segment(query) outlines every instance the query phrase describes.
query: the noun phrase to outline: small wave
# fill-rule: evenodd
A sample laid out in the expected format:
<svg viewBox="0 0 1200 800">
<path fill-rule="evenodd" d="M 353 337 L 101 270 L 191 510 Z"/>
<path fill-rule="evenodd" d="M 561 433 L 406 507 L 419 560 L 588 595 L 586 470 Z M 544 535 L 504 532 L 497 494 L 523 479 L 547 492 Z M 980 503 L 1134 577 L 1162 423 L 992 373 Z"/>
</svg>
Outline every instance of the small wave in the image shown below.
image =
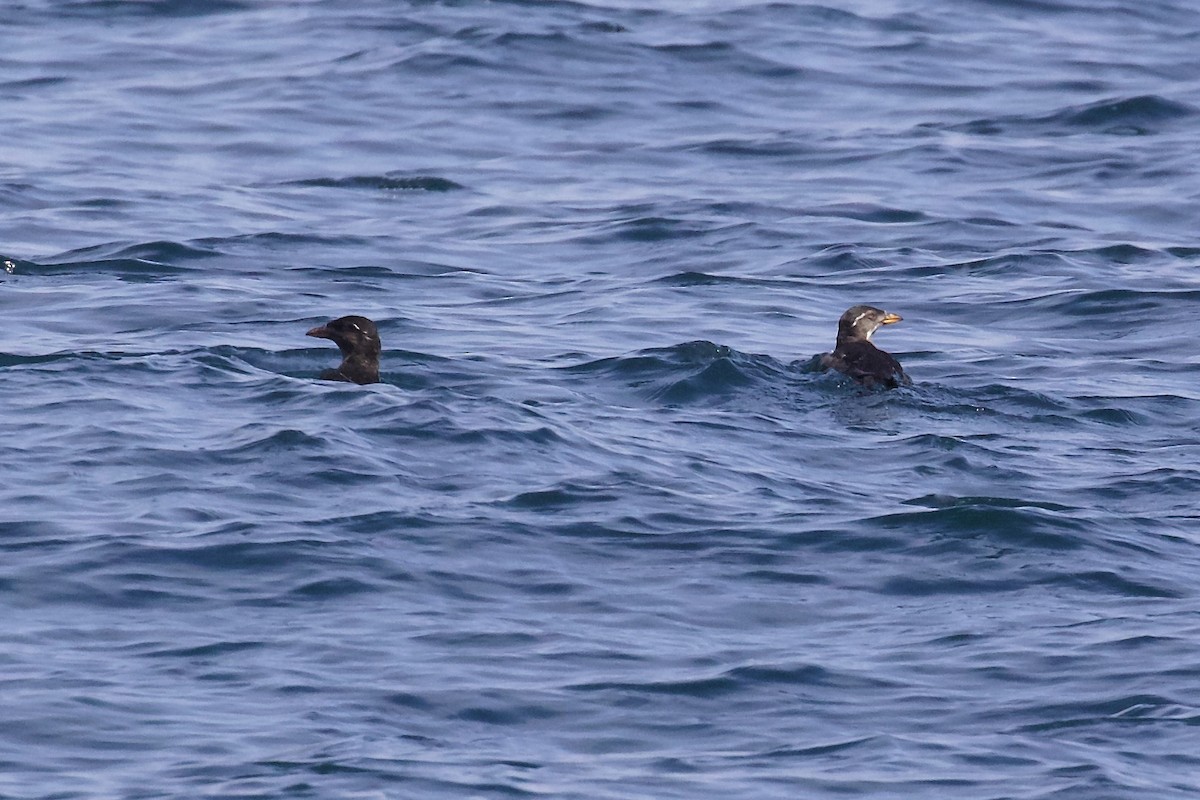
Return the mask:
<svg viewBox="0 0 1200 800">
<path fill-rule="evenodd" d="M 579 507 L 596 502 L 611 502 L 620 500 L 620 496 L 609 489 L 582 485 L 577 483 L 569 483 L 549 489 L 524 492 L 511 498 L 506 502 L 514 507 L 531 510 L 543 510 L 566 507 Z"/>
<path fill-rule="evenodd" d="M 221 641 L 197 646 L 157 648 L 143 653 L 143 657 L 158 658 L 206 659 L 219 657 L 224 655 L 264 649 L 267 643 L 262 641 Z"/>
<path fill-rule="evenodd" d="M 1068 290 L 1045 293 L 1032 297 L 997 302 L 997 305 L 1014 306 L 1037 310 L 1044 314 L 1063 315 L 1075 317 L 1111 317 L 1127 313 L 1133 318 L 1148 319 L 1148 315 L 1166 306 L 1177 307 L 1193 305 L 1200 300 L 1200 290 L 1161 290 L 1104 289 L 1091 291 Z"/>
<path fill-rule="evenodd" d="M 343 248 L 352 246 L 359 247 L 370 243 L 367 238 L 348 234 L 319 234 L 276 231 L 265 231 L 251 234 L 237 234 L 225 237 L 207 237 L 195 240 L 196 243 L 212 248 L 222 253 L 230 249 L 236 250 L 248 248 L 254 251 L 278 251 L 292 254 L 305 251 L 314 247 L 322 247 Z"/>
<path fill-rule="evenodd" d="M 219 252 L 211 248 L 195 244 L 169 241 L 153 241 L 121 247 L 110 255 L 115 258 L 129 258 L 164 264 L 182 261 L 203 259 L 219 256 Z"/>
<path fill-rule="evenodd" d="M 631 242 L 650 243 L 676 239 L 698 237 L 709 232 L 711 226 L 690 220 L 657 216 L 647 216 L 615 222 L 616 238 Z"/>
<path fill-rule="evenodd" d="M 727 393 L 732 390 L 752 383 L 752 378 L 737 365 L 731 358 L 723 357 L 714 360 L 696 373 L 670 382 L 652 393 L 652 398 L 673 404 L 690 402 L 707 395 Z"/>
<path fill-rule="evenodd" d="M 34 366 L 44 364 L 54 364 L 58 362 L 87 361 L 114 362 L 126 359 L 143 359 L 152 354 L 148 353 L 77 351 L 32 355 L 23 355 L 7 353 L 0 353 L 0 366 L 6 367 L 15 366 Z"/>
<path fill-rule="evenodd" d="M 743 354 L 729 347 L 701 340 L 663 348 L 653 348 L 628 356 L 608 358 L 568 368 L 573 371 L 598 375 L 619 381 L 648 399 L 672 405 L 692 403 L 704 399 L 725 397 L 757 382 L 781 380 L 785 369 L 771 357 Z"/>
<path fill-rule="evenodd" d="M 767 758 L 807 758 L 846 753 L 863 749 L 870 750 L 873 745 L 878 745 L 883 737 L 870 736 L 866 737 L 834 742 L 806 747 L 788 747 L 780 748 L 764 753 Z"/>
<path fill-rule="evenodd" d="M 626 682 L 599 682 L 573 685 L 567 688 L 575 691 L 589 693 L 614 693 L 620 695 L 635 694 L 666 695 L 674 697 L 686 697 L 709 699 L 730 695 L 738 690 L 739 682 L 727 676 L 705 678 L 685 679 L 666 681 Z"/>
<path fill-rule="evenodd" d="M 943 275 L 952 272 L 964 272 L 979 276 L 1012 276 L 1016 274 L 1027 274 L 1040 275 L 1055 270 L 1064 270 L 1067 265 L 1067 258 L 1061 253 L 1041 251 L 1024 253 L 1007 253 L 955 262 L 913 266 L 905 269 L 905 274 L 915 277 L 927 277 Z"/>
<path fill-rule="evenodd" d="M 1114 595 L 1135 598 L 1180 598 L 1187 595 L 1184 591 L 1121 575 L 1112 570 L 1090 570 L 1065 572 L 1046 577 L 1038 582 L 1044 585 L 1062 586 L 1093 593 Z"/>
<path fill-rule="evenodd" d="M 1098 488 L 1106 501 L 1120 500 L 1141 502 L 1148 508 L 1165 510 L 1174 505 L 1185 511 L 1190 510 L 1193 498 L 1200 494 L 1200 469 L 1179 467 L 1161 467 L 1134 474 L 1120 476 Z"/>
<path fill-rule="evenodd" d="M 394 64 L 395 68 L 418 73 L 436 74 L 440 77 L 457 71 L 476 72 L 502 71 L 504 65 L 479 57 L 460 53 L 440 52 L 416 52 L 406 56 Z"/>
<path fill-rule="evenodd" d="M 721 138 L 695 143 L 681 149 L 719 155 L 760 157 L 798 157 L 813 155 L 817 150 L 810 141 L 797 139 L 793 136 L 776 135 L 768 137 Z"/>
<path fill-rule="evenodd" d="M 1082 131 L 1115 135 L 1147 135 L 1157 133 L 1173 122 L 1194 116 L 1198 111 L 1193 107 L 1155 95 L 1142 95 L 1137 97 L 1107 100 L 1080 106 L 1069 106 L 1046 116 L 1018 115 L 981 119 L 948 128 L 978 135 L 997 135 L 1012 131 L 1026 130 L 1044 135 L 1071 135 Z"/>
<path fill-rule="evenodd" d="M 52 262 L 42 262 L 33 271 L 39 274 L 70 274 L 80 272 L 110 274 L 122 280 L 134 282 L 143 281 L 151 281 L 186 272 L 183 268 L 134 259 L 99 259 L 91 260 Z"/>
<path fill-rule="evenodd" d="M 44 274 L 68 274 L 79 272 L 111 274 L 128 281 L 146 281 L 189 272 L 184 262 L 213 257 L 220 254 L 208 247 L 172 241 L 152 241 L 137 244 L 111 243 L 91 246 L 66 252 L 53 259 L 35 264 L 31 262 L 13 262 L 12 272 Z"/>
<path fill-rule="evenodd" d="M 1011 499 L 979 497 L 922 511 L 892 513 L 864 521 L 864 527 L 888 531 L 903 531 L 909 538 L 909 547 L 915 552 L 954 550 L 969 546 L 968 542 L 978 541 L 992 547 L 1030 549 L 1058 552 L 1076 551 L 1084 547 L 1085 535 L 1090 528 L 1087 522 L 1072 516 L 1080 510 L 1051 511 L 1032 504 L 1015 504 Z"/>
<path fill-rule="evenodd" d="M 303 431 L 292 429 L 267 430 L 264 425 L 255 424 L 243 427 L 236 437 L 250 440 L 217 450 L 210 450 L 207 454 L 236 459 L 247 458 L 259 458 L 273 453 L 320 450 L 327 442 L 323 439 Z"/>
<path fill-rule="evenodd" d="M 1081 252 L 1094 254 L 1109 262 L 1124 264 L 1133 264 L 1152 260 L 1160 256 L 1163 251 L 1143 247 L 1126 243 L 1122 243 L 1081 251 L 1070 251 L 1074 254 Z"/>
<path fill-rule="evenodd" d="M 880 689 L 893 685 L 890 681 L 872 678 L 846 671 L 834 671 L 811 663 L 792 666 L 738 666 L 717 674 L 708 676 L 685 677 L 674 680 L 622 681 L 603 681 L 577 684 L 567 687 L 574 691 L 589 693 L 610 693 L 644 695 L 657 695 L 701 699 L 712 699 L 750 690 L 758 691 L 771 686 L 803 687 L 848 690 Z"/>
<path fill-rule="evenodd" d="M 580 31 L 607 34 L 626 33 L 630 30 L 617 22 L 599 20 L 580 23 L 579 27 Z"/>
<path fill-rule="evenodd" d="M 305 583 L 294 588 L 288 593 L 292 596 L 310 600 L 335 600 L 354 595 L 374 592 L 378 591 L 378 587 L 370 583 L 357 579 L 343 576 L 339 577 L 325 578 Z"/>
<path fill-rule="evenodd" d="M 723 41 L 711 41 L 697 44 L 675 44 L 653 45 L 652 49 L 661 54 L 670 56 L 689 63 L 708 64 L 718 63 L 723 67 L 729 68 L 745 74 L 768 79 L 790 79 L 802 76 L 805 72 L 799 67 L 773 60 L 757 54 L 752 54 L 729 42 Z"/>
<path fill-rule="evenodd" d="M 147 544 L 134 540 L 108 542 L 83 551 L 67 561 L 36 590 L 47 600 L 116 608 L 161 607 L 167 604 L 200 604 L 245 589 L 244 578 L 249 573 L 260 579 L 267 575 L 286 576 L 302 572 L 322 543 L 315 540 L 294 539 L 268 542 L 222 541 L 178 545 L 162 543 Z M 208 535 L 217 539 L 244 535 L 249 528 L 240 524 L 227 524 Z M 275 588 L 265 589 L 257 583 L 255 591 L 264 591 L 263 599 L 277 592 Z M 184 580 L 178 579 L 181 574 L 189 576 Z"/>
<path fill-rule="evenodd" d="M 846 203 L 806 209 L 802 212 L 805 216 L 818 217 L 829 217 L 884 224 L 908 224 L 929 220 L 928 216 L 922 212 L 914 210 L 894 208 L 867 203 Z"/>
<path fill-rule="evenodd" d="M 1108 133 L 1144 133 L 1153 132 L 1153 124 L 1195 116 L 1196 108 L 1155 95 L 1145 95 L 1131 98 L 1104 101 L 1079 107 L 1066 109 L 1049 118 L 1071 126 L 1095 129 Z"/>
<path fill-rule="evenodd" d="M 412 191 L 445 192 L 464 189 L 463 185 L 451 180 L 437 176 L 419 175 L 404 175 L 396 173 L 387 173 L 380 175 L 365 175 L 336 178 L 323 177 L 291 181 L 284 185 L 323 188 L 358 189 L 393 191 Z"/>
<path fill-rule="evenodd" d="M 1015 498 L 980 496 L 959 496 L 932 494 L 904 501 L 906 505 L 921 506 L 934 509 L 962 507 L 984 506 L 996 508 L 1039 508 L 1043 510 L 1055 512 L 1070 512 L 1073 508 L 1062 504 L 1019 499 Z"/>
<path fill-rule="evenodd" d="M 836 671 L 812 664 L 801 664 L 794 666 L 778 666 L 758 665 L 737 667 L 726 673 L 731 677 L 744 682 L 749 686 L 757 686 L 765 684 L 778 684 L 791 687 L 800 686 L 823 687 L 850 690 L 878 689 L 896 685 L 888 679 L 867 677 L 866 675 L 845 671 Z"/>
<path fill-rule="evenodd" d="M 764 24 L 774 26 L 789 24 L 805 26 L 820 26 L 821 30 L 870 26 L 876 24 L 871 19 L 831 4 L 782 2 L 768 0 L 764 2 L 756 2 L 721 12 L 718 16 L 728 19 L 732 25 Z M 894 24 L 889 20 L 888 25 Z"/>
<path fill-rule="evenodd" d="M 251 4 L 237 0 L 79 0 L 59 7 L 70 14 L 81 16 L 102 16 L 107 18 L 115 14 L 131 17 L 194 17 L 242 11 L 252 8 Z"/>
<path fill-rule="evenodd" d="M 1120 723 L 1139 725 L 1158 720 L 1171 720 L 1182 723 L 1195 724 L 1200 718 L 1200 710 L 1191 705 L 1182 704 L 1170 697 L 1160 695 L 1136 694 L 1093 699 L 1080 699 L 1041 705 L 1028 709 L 1026 713 L 1042 721 L 1021 726 L 1017 729 L 1023 732 L 1042 733 Z"/>
<path fill-rule="evenodd" d="M 743 280 L 737 277 L 714 275 L 697 271 L 685 271 L 656 279 L 655 283 L 660 283 L 671 286 L 683 287 L 704 286 L 739 283 Z"/>
<path fill-rule="evenodd" d="M 550 445 L 563 442 L 563 436 L 548 426 L 540 425 L 524 429 L 503 428 L 477 429 L 463 431 L 447 436 L 447 440 L 462 444 L 474 444 L 479 445 L 506 442 L 528 445 Z"/>
<path fill-rule="evenodd" d="M 39 77 L 4 81 L 0 81 L 0 91 L 9 91 L 20 92 L 30 89 L 38 89 L 67 83 L 70 79 L 63 76 L 41 76 Z"/>
</svg>

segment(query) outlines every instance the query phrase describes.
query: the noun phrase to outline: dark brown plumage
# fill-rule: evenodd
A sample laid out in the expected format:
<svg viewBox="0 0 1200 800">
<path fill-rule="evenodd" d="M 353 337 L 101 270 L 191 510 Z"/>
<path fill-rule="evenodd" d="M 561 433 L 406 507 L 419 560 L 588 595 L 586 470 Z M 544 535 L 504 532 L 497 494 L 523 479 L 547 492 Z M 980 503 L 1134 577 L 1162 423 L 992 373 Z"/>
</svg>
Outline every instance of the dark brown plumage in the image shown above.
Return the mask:
<svg viewBox="0 0 1200 800">
<path fill-rule="evenodd" d="M 338 347 L 344 359 L 337 369 L 325 369 L 320 375 L 320 379 L 353 382 L 359 384 L 371 384 L 379 381 L 379 360 L 381 345 L 376 324 L 363 316 L 350 315 L 336 319 L 308 331 L 305 335 L 332 340 Z"/>
<path fill-rule="evenodd" d="M 871 335 L 881 326 L 900 322 L 902 317 L 871 306 L 857 305 L 849 309 L 841 316 L 834 350 L 819 357 L 822 369 L 832 368 L 848 376 L 868 388 L 877 386 L 892 388 L 912 383 L 898 361 L 891 355 L 875 346 L 870 340 Z"/>
</svg>

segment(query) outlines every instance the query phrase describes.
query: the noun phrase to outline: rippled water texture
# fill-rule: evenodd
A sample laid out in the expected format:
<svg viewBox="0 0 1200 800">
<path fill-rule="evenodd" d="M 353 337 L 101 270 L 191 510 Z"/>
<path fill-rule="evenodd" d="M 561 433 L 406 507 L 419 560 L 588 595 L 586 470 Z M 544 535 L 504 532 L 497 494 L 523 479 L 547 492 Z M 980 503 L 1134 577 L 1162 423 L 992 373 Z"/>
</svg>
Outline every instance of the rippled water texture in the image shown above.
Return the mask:
<svg viewBox="0 0 1200 800">
<path fill-rule="evenodd" d="M 1199 360 L 1196 349 L 1200 15 L 1183 0 L 771 3 L 77 0 L 37 0 L 1 7 L 0 263 L 0 609 L 0 799 L 12 798 L 968 798 L 1143 799 L 1200 797 Z M 873 393 L 812 369 L 846 307 L 865 301 L 904 316 L 875 339 L 903 362 L 914 386 Z M 316 381 L 338 352 L 304 331 L 349 312 L 375 318 L 384 338 L 383 383 L 366 387 Z"/>
</svg>

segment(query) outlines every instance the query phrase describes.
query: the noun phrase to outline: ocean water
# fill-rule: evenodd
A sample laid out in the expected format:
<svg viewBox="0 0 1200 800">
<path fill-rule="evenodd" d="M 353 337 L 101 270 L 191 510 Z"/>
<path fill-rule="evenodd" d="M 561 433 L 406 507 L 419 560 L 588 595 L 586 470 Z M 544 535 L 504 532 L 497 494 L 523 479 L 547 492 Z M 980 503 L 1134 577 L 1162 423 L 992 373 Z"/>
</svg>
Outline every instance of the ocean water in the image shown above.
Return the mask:
<svg viewBox="0 0 1200 800">
<path fill-rule="evenodd" d="M 1119 800 L 1200 797 L 1200 359 L 1194 343 L 1200 287 L 1200 14 L 1185 0 L 847 0 L 812 3 L 738 1 L 29 0 L 0 7 L 0 209 L 0 798 L 873 798 Z M 865 301 L 904 316 L 875 339 L 904 363 L 914 386 L 872 393 L 810 368 L 846 307 Z M 375 318 L 384 339 L 383 383 L 361 387 L 315 380 L 338 354 L 306 329 L 349 312 Z"/>
</svg>

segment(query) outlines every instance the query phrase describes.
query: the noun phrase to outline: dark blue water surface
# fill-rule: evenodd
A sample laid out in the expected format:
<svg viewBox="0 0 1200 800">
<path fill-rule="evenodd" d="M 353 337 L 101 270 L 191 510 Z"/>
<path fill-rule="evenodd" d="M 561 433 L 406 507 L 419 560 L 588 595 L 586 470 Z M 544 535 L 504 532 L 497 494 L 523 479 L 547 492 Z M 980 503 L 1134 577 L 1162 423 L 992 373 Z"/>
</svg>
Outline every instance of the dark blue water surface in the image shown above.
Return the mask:
<svg viewBox="0 0 1200 800">
<path fill-rule="evenodd" d="M 0 265 L 0 798 L 1048 798 L 1078 800 L 1200 797 L 1200 135 L 1200 14 L 1189 0 L 848 0 L 828 4 L 745 1 L 33 0 L 0 8 Z M 875 338 L 903 361 L 915 385 L 880 394 L 810 370 L 846 306 L 871 302 L 905 317 Z M 383 384 L 363 387 L 315 380 L 338 354 L 306 329 L 349 312 L 377 319 L 384 339 Z"/>
</svg>

